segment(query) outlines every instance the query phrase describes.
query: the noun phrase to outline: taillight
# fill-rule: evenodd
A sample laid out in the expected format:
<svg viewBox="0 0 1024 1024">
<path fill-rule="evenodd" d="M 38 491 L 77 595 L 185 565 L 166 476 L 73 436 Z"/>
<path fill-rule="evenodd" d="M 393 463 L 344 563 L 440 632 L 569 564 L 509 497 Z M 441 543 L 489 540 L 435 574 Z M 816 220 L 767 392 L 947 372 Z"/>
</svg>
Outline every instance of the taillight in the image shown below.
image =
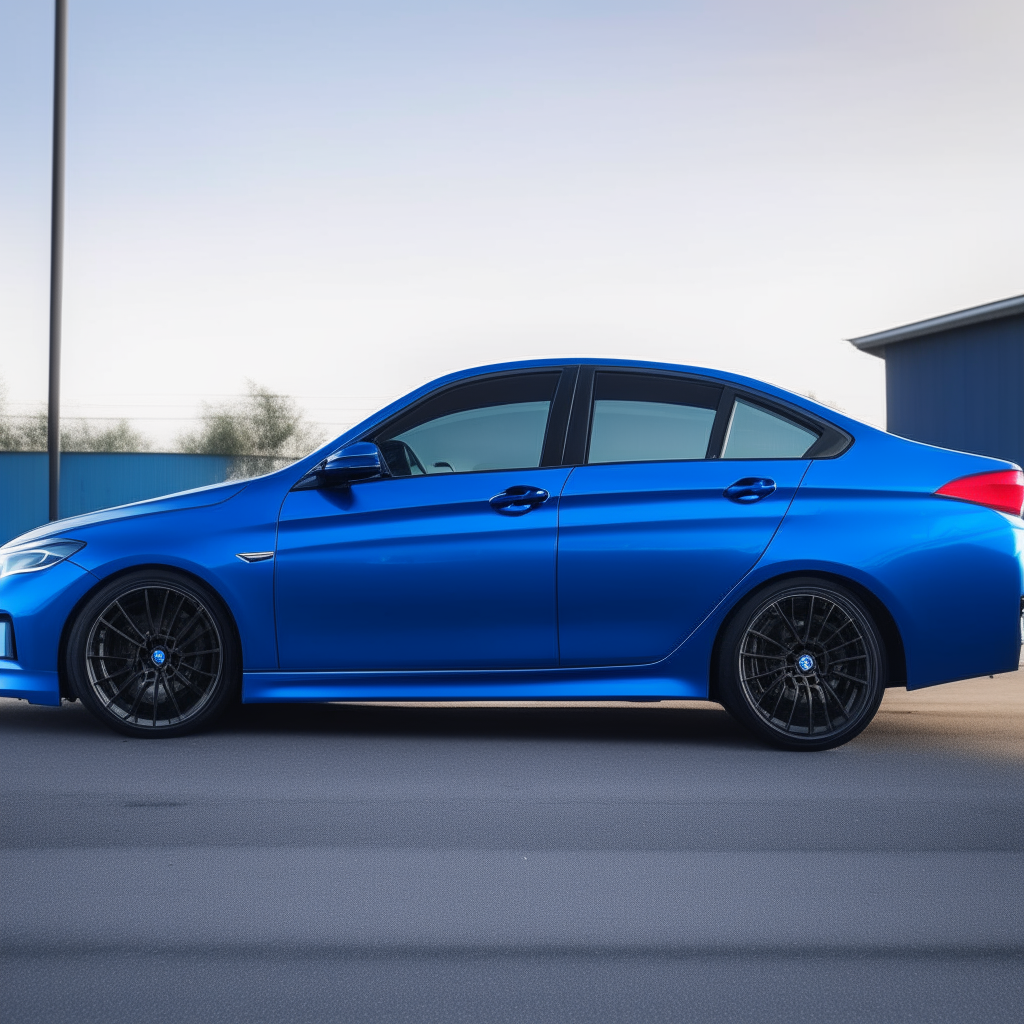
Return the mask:
<svg viewBox="0 0 1024 1024">
<path fill-rule="evenodd" d="M 1024 509 L 1024 473 L 1020 470 L 1002 470 L 971 475 L 951 481 L 936 491 L 937 495 L 958 499 L 986 506 L 999 511 L 1021 516 Z"/>
</svg>

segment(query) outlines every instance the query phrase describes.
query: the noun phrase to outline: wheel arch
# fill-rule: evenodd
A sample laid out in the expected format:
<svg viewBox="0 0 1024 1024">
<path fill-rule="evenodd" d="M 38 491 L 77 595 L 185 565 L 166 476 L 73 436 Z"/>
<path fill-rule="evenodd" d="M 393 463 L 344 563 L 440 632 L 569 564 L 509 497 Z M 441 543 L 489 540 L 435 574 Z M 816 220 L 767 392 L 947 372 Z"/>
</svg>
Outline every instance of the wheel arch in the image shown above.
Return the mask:
<svg viewBox="0 0 1024 1024">
<path fill-rule="evenodd" d="M 86 604 L 100 589 L 126 576 L 140 571 L 155 570 L 171 573 L 186 578 L 211 595 L 218 603 L 230 626 L 231 634 L 230 640 L 234 645 L 241 665 L 241 637 L 236 619 L 228 603 L 210 582 L 197 574 L 179 566 L 162 563 L 144 563 L 125 566 L 101 578 L 80 597 L 66 617 L 61 630 L 58 646 L 57 665 L 59 692 L 61 698 L 73 701 L 77 699 L 73 691 L 67 674 L 66 661 L 68 640 L 74 624 Z"/>
<path fill-rule="evenodd" d="M 814 578 L 840 585 L 851 592 L 861 600 L 871 615 L 882 637 L 889 674 L 886 687 L 905 686 L 907 681 L 906 658 L 903 640 L 895 620 L 882 600 L 863 584 L 844 575 L 815 569 L 809 570 L 794 569 L 761 581 L 753 588 L 739 596 L 717 629 L 710 658 L 709 698 L 715 701 L 718 681 L 718 667 L 723 636 L 743 605 L 749 600 L 770 587 L 788 579 L 799 578 Z"/>
</svg>

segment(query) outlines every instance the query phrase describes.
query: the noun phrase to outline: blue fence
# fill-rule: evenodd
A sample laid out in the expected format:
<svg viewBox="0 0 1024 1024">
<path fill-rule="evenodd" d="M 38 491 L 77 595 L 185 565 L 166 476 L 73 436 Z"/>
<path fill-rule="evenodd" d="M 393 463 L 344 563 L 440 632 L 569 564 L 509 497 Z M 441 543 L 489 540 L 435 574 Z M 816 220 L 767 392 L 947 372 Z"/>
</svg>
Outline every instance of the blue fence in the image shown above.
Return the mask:
<svg viewBox="0 0 1024 1024">
<path fill-rule="evenodd" d="M 232 457 L 176 454 L 65 453 L 61 456 L 60 515 L 65 517 L 219 482 L 227 479 Z M 4 453 L 0 454 L 0 544 L 48 521 L 48 457 L 46 453 Z"/>
</svg>

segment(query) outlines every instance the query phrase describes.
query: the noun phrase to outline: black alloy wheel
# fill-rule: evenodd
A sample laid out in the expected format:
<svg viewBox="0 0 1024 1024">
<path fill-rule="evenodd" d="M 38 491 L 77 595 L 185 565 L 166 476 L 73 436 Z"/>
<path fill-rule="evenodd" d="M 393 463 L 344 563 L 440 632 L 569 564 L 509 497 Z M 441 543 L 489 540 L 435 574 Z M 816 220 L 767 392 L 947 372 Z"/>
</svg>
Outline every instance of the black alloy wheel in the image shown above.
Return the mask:
<svg viewBox="0 0 1024 1024">
<path fill-rule="evenodd" d="M 739 608 L 723 634 L 718 661 L 718 698 L 743 725 L 772 744 L 789 749 L 822 750 L 843 744 L 864 730 L 876 712 L 884 691 L 887 675 L 884 647 L 876 625 L 859 599 L 840 585 L 813 578 L 787 580 L 759 593 Z"/>
<path fill-rule="evenodd" d="M 178 736 L 211 724 L 226 708 L 238 689 L 239 665 L 233 628 L 218 598 L 191 579 L 163 570 L 133 572 L 100 589 L 83 607 L 68 637 L 66 668 L 72 687 L 87 709 L 108 726 L 131 736 Z"/>
</svg>

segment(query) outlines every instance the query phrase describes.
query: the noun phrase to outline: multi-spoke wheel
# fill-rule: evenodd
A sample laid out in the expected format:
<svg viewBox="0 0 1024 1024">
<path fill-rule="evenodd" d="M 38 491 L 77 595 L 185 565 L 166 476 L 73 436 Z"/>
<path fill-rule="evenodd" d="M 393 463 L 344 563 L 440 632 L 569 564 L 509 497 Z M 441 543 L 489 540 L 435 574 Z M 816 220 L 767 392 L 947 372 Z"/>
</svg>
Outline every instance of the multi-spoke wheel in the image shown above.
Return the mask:
<svg viewBox="0 0 1024 1024">
<path fill-rule="evenodd" d="M 785 581 L 760 593 L 739 609 L 722 636 L 718 667 L 718 690 L 721 701 L 741 722 L 772 743 L 792 749 L 820 750 L 843 744 L 864 729 L 875 714 L 884 691 L 886 672 L 883 644 L 871 616 L 854 595 L 835 584 L 810 578 Z"/>
<path fill-rule="evenodd" d="M 152 570 L 120 578 L 94 595 L 81 611 L 70 633 L 67 651 L 67 670 L 73 687 L 85 706 L 106 724 L 130 735 L 177 735 L 210 723 L 224 708 L 237 687 L 237 661 L 231 628 L 218 600 L 194 582 L 171 572 Z"/>
</svg>

